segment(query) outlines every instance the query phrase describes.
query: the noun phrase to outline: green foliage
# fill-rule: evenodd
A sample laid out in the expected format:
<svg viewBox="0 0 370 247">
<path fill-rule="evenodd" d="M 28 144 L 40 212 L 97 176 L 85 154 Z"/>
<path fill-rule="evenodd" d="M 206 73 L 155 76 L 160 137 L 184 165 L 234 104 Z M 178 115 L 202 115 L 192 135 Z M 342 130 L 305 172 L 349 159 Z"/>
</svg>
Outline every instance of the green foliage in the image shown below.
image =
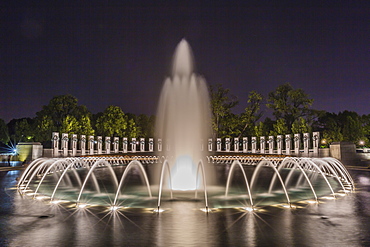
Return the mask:
<svg viewBox="0 0 370 247">
<path fill-rule="evenodd" d="M 280 85 L 276 90 L 269 93 L 267 107 L 273 110 L 273 114 L 277 120 L 283 118 L 285 121 L 288 128 L 291 128 L 294 121 L 301 117 L 306 117 L 312 115 L 313 113 L 310 109 L 314 99 L 309 99 L 307 94 L 301 89 L 294 89 L 289 83 L 285 83 L 287 84 Z"/>
<path fill-rule="evenodd" d="M 9 135 L 8 128 L 4 120 L 2 119 L 0 119 L 0 142 L 5 143 L 3 144 L 7 144 L 9 141 L 10 140 Z"/>
<path fill-rule="evenodd" d="M 96 126 L 97 134 L 99 135 L 106 136 L 110 136 L 112 137 L 115 136 L 123 138 L 126 134 L 126 130 L 128 126 L 127 123 L 127 118 L 121 108 L 117 106 L 110 106 L 105 109 L 105 110 L 102 115 L 98 118 L 96 122 Z"/>
<path fill-rule="evenodd" d="M 261 103 L 263 99 L 263 96 L 255 91 L 251 91 L 248 96 L 247 105 L 244 112 L 241 115 L 240 119 L 241 123 L 243 126 L 242 130 L 240 131 L 239 138 L 243 135 L 250 135 L 254 132 L 254 128 L 256 124 L 257 121 L 261 118 L 263 113 L 260 110 Z"/>
<path fill-rule="evenodd" d="M 294 121 L 291 129 L 293 134 L 300 133 L 309 133 L 311 132 L 311 128 L 303 117 L 300 117 Z"/>
<path fill-rule="evenodd" d="M 321 127 L 320 131 L 323 133 L 323 137 L 329 145 L 331 142 L 346 141 L 352 142 L 358 144 L 360 140 L 368 142 L 367 131 L 370 127 L 366 117 L 361 117 L 355 112 L 348 111 L 344 111 L 337 114 L 333 113 L 327 113 L 319 118 L 319 122 Z"/>
<path fill-rule="evenodd" d="M 235 96 L 229 94 L 230 89 L 224 89 L 221 85 L 217 85 L 217 88 L 210 86 L 210 99 L 212 115 L 212 121 L 213 137 L 215 138 L 220 137 L 224 137 L 226 133 L 230 134 L 227 130 L 234 129 L 235 120 L 234 119 L 235 115 L 232 114 L 231 109 L 236 106 L 238 102 Z"/>
<path fill-rule="evenodd" d="M 273 131 L 270 132 L 270 135 L 284 135 L 289 133 L 289 131 L 285 121 L 285 119 L 281 118 L 282 119 L 278 119 L 273 125 Z"/>
<path fill-rule="evenodd" d="M 34 141 L 35 137 L 34 126 L 34 122 L 32 119 L 28 118 L 22 118 L 24 119 L 20 119 L 20 121 L 16 122 L 15 129 L 15 134 L 14 138 L 15 140 L 24 141 Z"/>
<path fill-rule="evenodd" d="M 142 114 L 136 117 L 137 132 L 137 135 L 140 137 L 149 138 L 154 136 L 155 117 L 153 116 L 149 116 Z"/>
</svg>

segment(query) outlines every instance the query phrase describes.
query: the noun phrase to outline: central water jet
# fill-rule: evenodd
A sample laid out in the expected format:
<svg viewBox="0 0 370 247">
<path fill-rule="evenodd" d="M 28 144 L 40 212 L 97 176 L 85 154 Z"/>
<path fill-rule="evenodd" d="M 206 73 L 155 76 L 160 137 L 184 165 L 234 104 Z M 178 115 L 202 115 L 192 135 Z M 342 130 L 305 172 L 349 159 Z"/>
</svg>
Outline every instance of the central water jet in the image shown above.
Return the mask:
<svg viewBox="0 0 370 247">
<path fill-rule="evenodd" d="M 194 69 L 193 56 L 189 45 L 186 40 L 182 40 L 178 45 L 174 55 L 173 62 L 172 75 L 165 80 L 160 96 L 157 114 L 156 129 L 156 134 L 158 138 L 162 138 L 164 146 L 163 151 L 160 155 L 164 155 L 168 160 L 171 168 L 172 184 L 172 189 L 177 190 L 192 190 L 197 189 L 197 184 L 202 185 L 201 181 L 196 182 L 196 165 L 201 158 L 207 156 L 204 143 L 209 137 L 211 128 L 210 113 L 210 107 L 208 89 L 204 79 L 194 73 Z M 166 183 L 167 187 L 170 184 Z"/>
</svg>

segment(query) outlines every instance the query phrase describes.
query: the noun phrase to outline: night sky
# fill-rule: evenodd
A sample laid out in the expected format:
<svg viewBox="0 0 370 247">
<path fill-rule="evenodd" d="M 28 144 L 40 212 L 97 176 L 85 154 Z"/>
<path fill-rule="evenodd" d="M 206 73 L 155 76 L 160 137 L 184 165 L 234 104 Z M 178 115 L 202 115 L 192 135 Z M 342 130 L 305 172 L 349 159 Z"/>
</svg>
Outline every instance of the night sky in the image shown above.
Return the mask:
<svg viewBox="0 0 370 247">
<path fill-rule="evenodd" d="M 72 94 L 93 113 L 103 111 L 108 105 L 118 105 L 126 112 L 137 114 L 155 114 L 159 93 L 164 80 L 170 73 L 171 60 L 176 46 L 182 38 L 186 38 L 192 47 L 196 63 L 196 70 L 211 85 L 221 84 L 239 98 L 240 104 L 235 113 L 241 113 L 246 105 L 247 94 L 254 89 L 266 96 L 278 86 L 288 81 L 294 88 L 302 88 L 314 101 L 313 108 L 337 113 L 346 110 L 355 111 L 361 114 L 370 114 L 370 1 L 305 1 L 261 1 L 257 4 L 247 4 L 247 0 L 216 3 L 221 1 L 39 1 L 31 5 L 29 1 L 3 1 L 0 5 L 0 82 L 0 117 L 7 122 L 14 118 L 32 117 L 56 95 Z"/>
</svg>

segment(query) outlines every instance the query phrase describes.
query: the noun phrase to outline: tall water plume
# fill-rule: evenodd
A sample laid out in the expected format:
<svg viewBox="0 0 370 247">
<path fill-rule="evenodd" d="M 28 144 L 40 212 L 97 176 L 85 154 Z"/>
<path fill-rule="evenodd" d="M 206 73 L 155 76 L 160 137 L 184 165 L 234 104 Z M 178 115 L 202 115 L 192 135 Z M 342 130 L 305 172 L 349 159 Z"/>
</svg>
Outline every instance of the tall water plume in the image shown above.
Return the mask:
<svg viewBox="0 0 370 247">
<path fill-rule="evenodd" d="M 173 62 L 172 75 L 165 80 L 160 96 L 157 114 L 156 131 L 157 137 L 163 139 L 163 154 L 167 157 L 171 166 L 172 188 L 176 190 L 190 190 L 196 188 L 196 175 L 197 163 L 205 154 L 207 147 L 205 144 L 210 134 L 211 129 L 209 95 L 206 83 L 204 79 L 194 73 L 193 66 L 193 57 L 191 49 L 186 40 L 182 40 L 178 45 L 174 55 Z"/>
</svg>

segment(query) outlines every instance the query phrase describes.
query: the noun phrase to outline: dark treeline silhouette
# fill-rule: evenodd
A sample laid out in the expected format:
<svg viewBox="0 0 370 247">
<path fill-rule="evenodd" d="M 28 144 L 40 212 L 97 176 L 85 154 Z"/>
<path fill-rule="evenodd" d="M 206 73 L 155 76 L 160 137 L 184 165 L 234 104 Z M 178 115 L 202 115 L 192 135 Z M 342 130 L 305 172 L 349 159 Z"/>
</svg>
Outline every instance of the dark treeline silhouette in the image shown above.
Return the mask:
<svg viewBox="0 0 370 247">
<path fill-rule="evenodd" d="M 335 113 L 315 110 L 311 108 L 313 101 L 302 89 L 295 89 L 287 83 L 279 86 L 265 98 L 260 93 L 253 91 L 246 96 L 244 112 L 237 114 L 233 113 L 233 108 L 240 103 L 236 97 L 230 94 L 229 90 L 220 85 L 210 86 L 210 104 L 212 116 L 212 138 L 279 135 L 299 133 L 310 133 L 318 130 L 321 134 L 322 145 L 325 146 L 337 141 L 349 141 L 361 146 L 369 145 L 370 127 L 370 115 L 360 115 L 352 111 L 346 111 Z M 71 95 L 60 95 L 52 98 L 47 105 L 44 105 L 34 118 L 28 118 L 14 119 L 7 123 L 0 119 L 0 142 L 6 144 L 10 142 L 15 143 L 22 141 L 38 141 L 49 147 L 52 132 L 77 134 L 125 137 L 131 138 L 136 137 L 153 137 L 155 128 L 155 116 L 139 115 L 124 112 L 119 106 L 109 106 L 102 112 L 94 114 L 89 111 L 86 106 L 78 105 L 78 99 Z M 264 117 L 263 106 L 272 111 L 272 118 Z"/>
</svg>

